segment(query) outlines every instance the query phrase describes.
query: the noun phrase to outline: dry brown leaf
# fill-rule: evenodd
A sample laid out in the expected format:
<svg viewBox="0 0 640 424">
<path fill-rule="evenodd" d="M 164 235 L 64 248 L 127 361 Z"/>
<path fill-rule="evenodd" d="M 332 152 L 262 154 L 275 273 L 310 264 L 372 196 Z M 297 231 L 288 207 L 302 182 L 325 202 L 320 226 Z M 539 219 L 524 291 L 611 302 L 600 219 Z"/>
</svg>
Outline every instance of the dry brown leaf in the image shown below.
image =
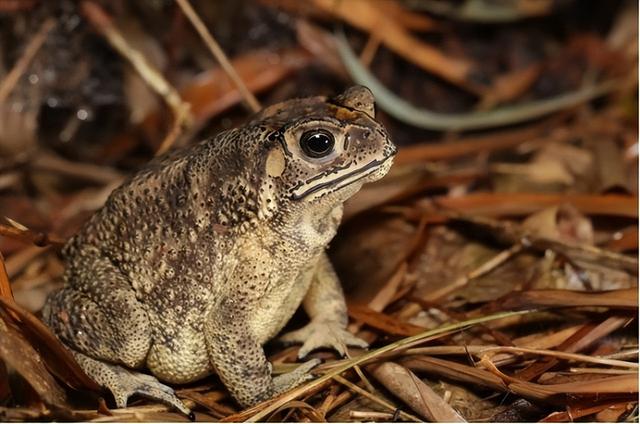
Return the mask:
<svg viewBox="0 0 640 424">
<path fill-rule="evenodd" d="M 226 395 L 220 392 L 215 391 L 206 393 L 203 393 L 195 391 L 185 391 L 180 392 L 180 397 L 192 400 L 197 404 L 205 408 L 215 417 L 219 419 L 220 418 L 231 415 L 238 412 L 217 402 Z"/>
<path fill-rule="evenodd" d="M 478 155 L 478 154 L 514 148 L 522 144 L 530 142 L 541 143 L 550 142 L 555 140 L 559 137 L 552 134 L 564 135 L 562 123 L 555 116 L 536 124 L 514 129 L 495 131 L 488 135 L 473 135 L 440 142 L 418 143 L 408 146 L 401 146 L 394 160 L 394 166 L 433 161 L 456 159 L 460 157 Z"/>
<path fill-rule="evenodd" d="M 377 312 L 381 312 L 389 305 L 396 294 L 407 273 L 407 262 L 402 262 L 387 283 L 381 288 L 373 299 L 368 303 L 368 307 Z"/>
<path fill-rule="evenodd" d="M 348 308 L 348 312 L 350 317 L 355 320 L 360 321 L 372 327 L 394 335 L 405 336 L 412 336 L 426 331 L 428 329 L 408 323 L 400 321 L 398 319 L 374 310 L 364 305 L 350 304 Z"/>
<path fill-rule="evenodd" d="M 264 91 L 293 72 L 307 66 L 313 57 L 305 50 L 298 48 L 277 51 L 259 50 L 249 52 L 232 60 L 232 64 L 251 92 L 258 93 Z M 197 124 L 201 124 L 234 105 L 242 101 L 242 96 L 234 85 L 221 68 L 216 67 L 197 76 L 188 84 L 180 89 L 180 94 L 184 101 L 191 104 L 191 111 Z"/>
<path fill-rule="evenodd" d="M 557 350 L 572 353 L 578 352 L 590 346 L 597 341 L 602 339 L 629 322 L 629 317 L 612 316 L 598 324 L 588 323 L 584 325 L 580 329 L 570 336 L 557 347 Z M 558 364 L 560 360 L 556 357 L 550 357 L 529 364 L 523 369 L 518 370 L 516 373 L 518 378 L 522 381 L 529 381 L 538 377 Z"/>
<path fill-rule="evenodd" d="M 504 298 L 496 302 L 500 309 L 512 310 L 536 308 L 541 307 L 572 307 L 595 306 L 604 306 L 618 308 L 638 308 L 638 290 L 635 288 L 628 289 L 598 292 L 589 292 L 562 290 L 536 290 L 521 292 L 514 292 L 508 295 Z"/>
<path fill-rule="evenodd" d="M 385 178 L 374 183 L 365 185 L 360 191 L 345 203 L 344 218 L 345 221 L 366 210 L 382 204 L 415 187 L 423 180 L 429 180 L 433 177 L 420 166 L 406 167 L 393 166 L 389 173 Z"/>
<path fill-rule="evenodd" d="M 596 414 L 611 407 L 617 407 L 622 405 L 626 406 L 630 404 L 628 401 L 613 401 L 607 400 L 603 402 L 600 402 L 594 406 L 592 402 L 580 402 L 576 404 L 575 402 L 566 406 L 567 411 L 557 412 L 553 412 L 539 422 L 572 422 L 584 417 L 594 414 Z"/>
<path fill-rule="evenodd" d="M 487 110 L 491 109 L 502 103 L 509 102 L 517 99 L 528 91 L 541 74 L 542 68 L 541 64 L 533 64 L 524 68 L 515 70 L 497 77 L 492 83 L 491 89 L 486 92 L 478 105 L 478 109 Z"/>
<path fill-rule="evenodd" d="M 316 6 L 342 20 L 364 31 L 375 34 L 385 46 L 421 68 L 461 87 L 480 94 L 484 90 L 468 80 L 468 76 L 472 69 L 472 65 L 465 60 L 449 57 L 435 48 L 426 44 L 414 36 L 395 20 L 393 15 L 389 16 L 384 9 L 379 7 L 377 2 L 372 2 L 365 0 L 352 0 L 348 2 L 336 2 L 332 0 L 313 0 Z"/>
<path fill-rule="evenodd" d="M 579 212 L 573 205 L 566 203 L 559 205 L 544 209 L 526 218 L 522 223 L 523 229 L 527 230 L 539 237 L 543 237 L 554 240 L 575 243 L 582 243 L 592 245 L 594 241 L 594 234 L 592 225 L 590 220 Z"/>
<path fill-rule="evenodd" d="M 409 30 L 416 31 L 426 31 L 435 29 L 439 26 L 437 22 L 427 15 L 413 12 L 404 7 L 400 2 L 390 1 L 386 1 L 382 2 L 378 2 L 377 6 L 381 11 L 383 13 L 388 16 L 398 24 Z"/>
<path fill-rule="evenodd" d="M 392 393 L 397 397 L 401 399 L 423 418 L 432 422 L 467 422 L 464 418 L 427 385 L 408 369 L 402 366 L 392 362 L 385 362 L 379 365 L 368 366 L 367 370 Z"/>
<path fill-rule="evenodd" d="M 597 179 L 597 186 L 595 191 L 601 192 L 605 192 L 612 189 L 630 191 L 627 182 L 627 177 L 630 173 L 625 164 L 623 156 L 623 150 L 616 140 L 607 135 L 596 136 L 589 144 L 593 151 L 595 166 L 595 172 Z"/>
<path fill-rule="evenodd" d="M 570 203 L 583 213 L 590 215 L 607 215 L 631 218 L 638 218 L 638 198 L 634 196 L 614 195 L 560 194 L 525 193 L 486 193 L 479 192 L 458 197 L 450 197 L 446 196 L 422 200 L 417 203 L 418 210 L 415 217 L 422 216 L 421 212 L 432 212 L 437 214 L 439 208 L 448 209 L 463 212 L 468 215 L 498 216 L 515 215 L 529 215 L 542 209 L 564 203 Z"/>
<path fill-rule="evenodd" d="M 585 382 L 547 385 L 532 383 L 505 375 L 495 368 L 491 362 L 487 360 L 481 363 L 491 371 L 483 370 L 454 362 L 435 358 L 423 357 L 410 357 L 400 361 L 401 364 L 413 370 L 424 371 L 456 380 L 483 386 L 502 391 L 510 391 L 529 399 L 559 404 L 564 404 L 569 396 L 584 395 L 621 394 L 638 393 L 638 373 L 609 377 L 599 378 Z"/>
<path fill-rule="evenodd" d="M 6 311 L 0 314 L 3 318 L 0 322 L 0 358 L 26 380 L 38 395 L 43 402 L 50 406 L 63 409 L 66 408 L 66 394 L 47 370 L 45 366 L 42 358 L 36 350 L 22 336 L 16 329 L 7 322 L 9 319 Z"/>
<path fill-rule="evenodd" d="M 0 298 L 6 299 L 13 302 L 13 295 L 10 282 L 9 281 L 5 265 L 4 257 L 0 251 Z"/>
<path fill-rule="evenodd" d="M 428 372 L 432 374 L 437 375 L 454 380 L 490 388 L 499 391 L 506 391 L 506 386 L 500 378 L 488 371 L 481 369 L 460 364 L 456 362 L 423 356 L 413 356 L 397 361 L 402 365 L 412 370 Z"/>
<path fill-rule="evenodd" d="M 626 413 L 632 411 L 635 405 L 631 402 L 622 402 L 617 404 L 609 406 L 596 414 L 596 420 L 599 422 L 619 422 L 622 416 Z"/>
<path fill-rule="evenodd" d="M 0 105 L 0 155 L 3 157 L 9 157 L 33 150 L 37 145 L 38 124 L 39 108 L 33 106 L 28 104 L 24 105 L 17 102 L 12 105 L 11 102 L 2 102 Z M 38 103 L 32 99 L 29 99 L 34 104 Z"/>
<path fill-rule="evenodd" d="M 586 180 L 588 173 L 592 168 L 594 159 L 591 152 L 583 148 L 576 147 L 566 143 L 559 143 L 551 142 L 543 145 L 541 149 L 533 156 L 529 163 L 522 164 L 518 163 L 499 163 L 491 166 L 491 170 L 497 174 L 500 179 L 496 180 L 497 191 L 521 192 L 532 191 L 543 191 L 547 192 L 562 191 L 574 186 L 579 181 Z"/>
<path fill-rule="evenodd" d="M 360 213 L 387 204 L 399 203 L 413 196 L 421 194 L 428 190 L 447 189 L 470 184 L 486 175 L 482 170 L 472 169 L 452 172 L 441 175 L 435 175 L 419 165 L 394 166 L 389 174 L 383 179 L 366 185 L 355 195 L 345 203 L 343 221 L 349 220 Z M 438 219 L 429 219 L 430 222 L 442 222 Z"/>
<path fill-rule="evenodd" d="M 606 249 L 611 250 L 616 252 L 620 252 L 638 250 L 638 241 L 639 239 L 638 226 L 634 225 L 619 232 L 613 235 L 613 239 L 606 244 Z"/>
<path fill-rule="evenodd" d="M 370 217 L 372 221 L 363 220 L 354 220 L 341 227 L 341 233 L 332 241 L 330 253 L 332 262 L 344 286 L 348 301 L 353 303 L 368 304 L 377 294 L 381 287 L 387 284 L 406 254 L 410 242 L 416 231 L 417 226 L 407 222 L 403 219 L 396 217 Z"/>
<path fill-rule="evenodd" d="M 90 378 L 85 373 L 75 360 L 71 354 L 52 333 L 51 330 L 32 314 L 20 306 L 13 302 L 0 298 L 0 308 L 15 315 L 18 319 L 14 324 L 27 336 L 31 343 L 37 346 L 39 351 L 43 353 L 44 361 L 51 372 L 63 381 L 70 387 L 78 389 L 85 389 L 100 392 L 101 388 Z"/>
</svg>

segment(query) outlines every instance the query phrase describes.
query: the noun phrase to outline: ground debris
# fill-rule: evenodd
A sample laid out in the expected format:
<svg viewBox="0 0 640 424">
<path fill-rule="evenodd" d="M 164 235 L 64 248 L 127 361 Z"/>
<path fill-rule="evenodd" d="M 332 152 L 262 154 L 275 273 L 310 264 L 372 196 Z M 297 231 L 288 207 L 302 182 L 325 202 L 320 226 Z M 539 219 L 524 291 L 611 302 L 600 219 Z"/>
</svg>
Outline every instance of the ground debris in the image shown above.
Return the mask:
<svg viewBox="0 0 640 424">
<path fill-rule="evenodd" d="M 345 288 L 351 321 L 348 329 L 370 344 L 370 350 L 351 348 L 344 359 L 327 350 L 309 355 L 324 360 L 313 380 L 260 405 L 241 410 L 215 375 L 175 389 L 178 396 L 195 412 L 197 421 L 368 421 L 621 422 L 638 420 L 638 8 L 635 2 L 562 1 L 518 2 L 395 0 L 384 1 L 276 0 L 141 2 L 65 1 L 58 2 L 0 1 L 0 421 L 188 421 L 163 405 L 137 398 L 122 410 L 90 379 L 38 317 L 47 294 L 62 285 L 61 247 L 125 178 L 166 148 L 185 146 L 243 122 L 252 110 L 291 97 L 334 94 L 355 82 L 368 81 L 378 101 L 376 113 L 400 149 L 390 173 L 378 183 L 367 185 L 345 205 L 343 222 L 328 252 Z M 269 343 L 265 349 L 276 373 L 291 369 L 300 347 Z M 299 327 L 305 318 L 298 312 L 289 326 Z"/>
</svg>

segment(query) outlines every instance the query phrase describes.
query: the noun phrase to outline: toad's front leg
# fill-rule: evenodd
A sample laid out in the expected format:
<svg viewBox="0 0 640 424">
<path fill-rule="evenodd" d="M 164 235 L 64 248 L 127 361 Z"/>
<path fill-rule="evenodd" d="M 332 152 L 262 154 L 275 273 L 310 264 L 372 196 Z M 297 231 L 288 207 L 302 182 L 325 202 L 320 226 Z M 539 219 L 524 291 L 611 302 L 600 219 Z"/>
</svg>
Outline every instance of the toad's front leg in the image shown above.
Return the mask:
<svg viewBox="0 0 640 424">
<path fill-rule="evenodd" d="M 298 354 L 298 358 L 303 358 L 314 349 L 325 347 L 334 349 L 343 356 L 346 354 L 346 346 L 353 346 L 365 348 L 369 345 L 363 340 L 353 335 L 347 331 L 348 318 L 346 305 L 342 289 L 338 278 L 326 254 L 324 252 L 319 259 L 313 275 L 313 279 L 303 302 L 304 309 L 312 320 L 308 325 L 300 329 L 283 335 L 279 340 L 285 344 L 298 343 L 303 343 Z"/>
<path fill-rule="evenodd" d="M 262 347 L 250 327 L 249 307 L 247 303 L 225 298 L 207 315 L 204 326 L 208 352 L 212 365 L 231 394 L 243 407 L 249 407 L 286 391 L 312 378 L 309 373 L 311 369 L 318 365 L 321 361 L 315 359 L 306 362 L 292 372 L 273 378 L 271 374 L 272 366 L 267 360 Z"/>
</svg>

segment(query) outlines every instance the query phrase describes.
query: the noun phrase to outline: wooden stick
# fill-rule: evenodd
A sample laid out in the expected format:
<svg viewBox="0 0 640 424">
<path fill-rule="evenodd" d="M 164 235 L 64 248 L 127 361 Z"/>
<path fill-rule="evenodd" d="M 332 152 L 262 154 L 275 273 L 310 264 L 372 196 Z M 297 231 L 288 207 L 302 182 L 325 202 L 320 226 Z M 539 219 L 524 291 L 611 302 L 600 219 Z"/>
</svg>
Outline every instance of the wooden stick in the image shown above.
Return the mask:
<svg viewBox="0 0 640 424">
<path fill-rule="evenodd" d="M 241 93 L 247 105 L 252 112 L 257 113 L 261 108 L 259 102 L 253 94 L 246 86 L 228 59 L 226 55 L 220 46 L 208 30 L 202 21 L 196 13 L 188 0 L 176 0 L 183 12 L 191 22 L 213 55 Z"/>
<path fill-rule="evenodd" d="M 169 149 L 176 139 L 184 125 L 189 125 L 193 120 L 190 111 L 190 105 L 183 101 L 176 89 L 165 79 L 161 72 L 152 65 L 141 52 L 132 47 L 116 27 L 109 16 L 96 2 L 86 0 L 81 3 L 81 8 L 84 15 L 105 38 L 113 48 L 117 51 L 128 61 L 147 84 L 158 94 L 162 97 L 172 110 L 174 117 L 174 123 L 167 137 L 161 145 L 161 153 Z"/>
<path fill-rule="evenodd" d="M 0 82 L 0 105 L 3 104 L 21 77 L 24 73 L 35 56 L 46 40 L 46 38 L 50 31 L 55 27 L 56 23 L 53 18 L 48 18 L 41 26 L 38 32 L 33 37 L 25 49 L 22 56 L 16 62 L 11 70 Z"/>
</svg>

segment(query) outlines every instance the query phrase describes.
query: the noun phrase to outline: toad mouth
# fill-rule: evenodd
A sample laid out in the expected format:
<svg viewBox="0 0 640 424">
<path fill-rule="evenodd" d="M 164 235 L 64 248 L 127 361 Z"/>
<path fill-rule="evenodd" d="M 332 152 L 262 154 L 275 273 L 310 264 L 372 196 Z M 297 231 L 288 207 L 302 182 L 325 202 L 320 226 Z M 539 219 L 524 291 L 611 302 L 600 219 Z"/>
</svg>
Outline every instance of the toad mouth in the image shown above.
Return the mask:
<svg viewBox="0 0 640 424">
<path fill-rule="evenodd" d="M 292 197 L 293 200 L 299 200 L 324 189 L 331 187 L 334 191 L 339 190 L 368 176 L 377 171 L 384 163 L 393 158 L 393 155 L 392 155 L 382 160 L 376 159 L 361 167 L 353 171 L 335 178 L 313 186 L 307 189 L 301 193 L 294 191 Z"/>
</svg>

